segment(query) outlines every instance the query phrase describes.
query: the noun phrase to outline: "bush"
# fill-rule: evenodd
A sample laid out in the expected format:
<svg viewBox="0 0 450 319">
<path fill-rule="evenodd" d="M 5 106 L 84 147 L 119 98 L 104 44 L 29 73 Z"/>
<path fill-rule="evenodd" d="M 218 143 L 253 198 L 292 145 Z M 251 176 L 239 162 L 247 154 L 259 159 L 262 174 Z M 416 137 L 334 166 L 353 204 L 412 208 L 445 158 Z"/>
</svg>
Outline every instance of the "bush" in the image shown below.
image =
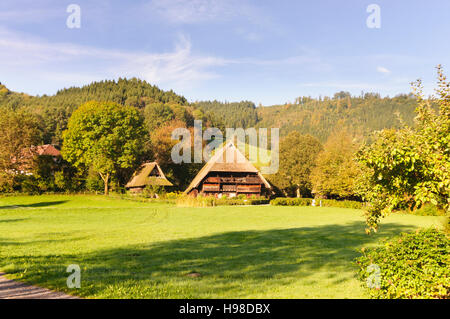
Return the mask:
<svg viewBox="0 0 450 319">
<path fill-rule="evenodd" d="M 38 180 L 32 175 L 18 175 L 15 182 L 17 182 L 20 191 L 29 195 L 37 195 L 41 193 L 41 190 L 39 186 Z"/>
<path fill-rule="evenodd" d="M 174 200 L 178 199 L 181 195 L 181 194 L 174 192 L 170 192 L 166 194 L 166 199 L 170 200 Z"/>
<path fill-rule="evenodd" d="M 269 204 L 269 200 L 263 197 L 254 197 L 250 198 L 244 197 L 240 197 L 229 198 L 225 196 L 221 198 L 216 198 L 212 196 L 199 196 L 195 197 L 187 196 L 180 196 L 177 200 L 177 206 L 198 207 L 223 206 L 230 205 L 230 206 L 237 205 L 256 205 Z"/>
<path fill-rule="evenodd" d="M 0 170 L 0 193 L 10 193 L 14 192 L 14 176 L 13 174 L 9 174 L 5 172 L 1 172 Z"/>
<path fill-rule="evenodd" d="M 166 194 L 164 187 L 156 185 L 147 185 L 143 190 L 141 195 L 146 198 L 161 198 L 161 199 L 165 198 L 165 194 Z"/>
<path fill-rule="evenodd" d="M 364 208 L 364 203 L 362 202 L 346 200 L 338 200 L 326 199 L 322 199 L 322 206 L 327 207 L 336 207 L 343 208 L 360 209 Z M 320 202 L 320 200 L 317 201 Z"/>
<path fill-rule="evenodd" d="M 280 206 L 310 206 L 312 203 L 312 199 L 308 198 L 284 198 L 280 197 L 272 200 L 270 202 L 271 205 Z"/>
<path fill-rule="evenodd" d="M 361 209 L 364 207 L 364 203 L 355 201 L 344 200 L 340 201 L 338 200 L 320 199 L 316 199 L 316 206 L 333 207 L 348 208 L 357 209 Z M 281 206 L 311 206 L 313 199 L 307 198 L 286 198 L 280 197 L 270 201 L 270 205 Z"/>
<path fill-rule="evenodd" d="M 96 173 L 92 171 L 89 171 L 89 173 L 86 179 L 86 188 L 88 191 L 95 192 L 103 192 L 104 190 L 104 183 L 100 176 Z"/>
<path fill-rule="evenodd" d="M 421 216 L 444 216 L 446 212 L 442 209 L 437 208 L 436 206 L 431 204 L 426 204 L 428 205 L 425 205 L 420 208 L 411 210 L 407 209 L 398 212 L 409 214 Z"/>
<path fill-rule="evenodd" d="M 362 251 L 364 256 L 358 258 L 356 262 L 359 267 L 359 278 L 366 284 L 367 277 L 373 274 L 367 271 L 367 267 L 372 264 L 376 265 L 380 268 L 379 287 L 371 288 L 368 293 L 374 298 L 443 298 L 448 299 L 450 295 L 450 261 L 449 257 L 450 243 L 449 236 L 435 229 L 427 229 L 408 234 L 403 234 L 387 242 L 383 246 Z"/>
</svg>

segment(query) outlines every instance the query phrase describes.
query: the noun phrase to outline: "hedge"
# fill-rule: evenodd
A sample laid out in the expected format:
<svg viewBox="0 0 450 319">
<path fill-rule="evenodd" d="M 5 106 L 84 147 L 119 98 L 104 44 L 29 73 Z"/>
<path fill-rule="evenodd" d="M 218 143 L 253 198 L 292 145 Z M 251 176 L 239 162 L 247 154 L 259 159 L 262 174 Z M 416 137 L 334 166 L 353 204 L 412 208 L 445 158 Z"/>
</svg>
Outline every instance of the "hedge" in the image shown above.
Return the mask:
<svg viewBox="0 0 450 319">
<path fill-rule="evenodd" d="M 224 206 L 231 205 L 229 206 L 242 205 L 258 205 L 269 204 L 269 200 L 265 198 L 227 198 L 225 197 L 221 198 L 217 198 L 210 196 L 200 196 L 196 197 L 188 196 L 184 196 L 179 198 L 178 198 L 176 202 L 177 206 L 198 207 Z"/>
<path fill-rule="evenodd" d="M 349 208 L 356 209 L 363 209 L 365 205 L 365 203 L 356 201 L 344 200 L 343 200 L 342 200 L 322 199 L 322 206 L 329 207 Z M 315 202 L 320 203 L 320 199 Z"/>
<path fill-rule="evenodd" d="M 308 198 L 285 198 L 279 197 L 281 198 L 276 198 L 270 201 L 270 204 L 276 206 L 310 206 L 312 203 L 312 199 Z"/>
<path fill-rule="evenodd" d="M 337 200 L 321 199 L 316 199 L 316 206 L 320 206 L 320 202 L 322 202 L 322 206 L 327 207 L 335 207 L 346 208 L 361 209 L 364 207 L 364 203 L 355 201 L 343 200 L 341 201 Z M 280 206 L 311 206 L 313 199 L 309 198 L 284 198 L 280 197 L 280 198 L 273 199 L 270 203 L 271 205 Z"/>
<path fill-rule="evenodd" d="M 439 208 L 434 205 L 430 204 L 427 204 L 423 206 L 412 210 L 408 209 L 403 210 L 396 212 L 399 213 L 410 214 L 414 215 L 423 216 L 445 216 L 446 214 L 444 210 Z"/>
</svg>

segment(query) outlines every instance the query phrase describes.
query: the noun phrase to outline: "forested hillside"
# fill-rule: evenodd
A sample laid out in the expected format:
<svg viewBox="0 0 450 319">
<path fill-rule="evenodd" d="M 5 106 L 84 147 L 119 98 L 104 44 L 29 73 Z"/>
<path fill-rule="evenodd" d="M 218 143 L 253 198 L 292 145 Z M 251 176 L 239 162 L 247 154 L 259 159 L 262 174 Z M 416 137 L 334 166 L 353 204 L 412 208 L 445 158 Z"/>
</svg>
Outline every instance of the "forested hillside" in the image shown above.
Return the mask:
<svg viewBox="0 0 450 319">
<path fill-rule="evenodd" d="M 199 109 L 210 118 L 211 118 L 212 122 L 221 123 L 229 128 L 237 128 L 241 127 L 244 128 L 256 126 L 259 120 L 255 104 L 249 101 L 234 102 L 232 103 L 227 102 L 223 103 L 215 100 L 213 101 L 205 101 L 197 102 L 193 105 Z"/>
<path fill-rule="evenodd" d="M 188 105 L 187 100 L 183 97 L 174 93 L 173 91 L 164 91 L 155 86 L 151 85 L 145 81 L 133 78 L 134 79 L 122 79 L 97 82 L 81 87 L 74 87 L 58 91 L 55 95 L 32 96 L 25 94 L 9 91 L 5 86 L 0 84 L 0 107 L 6 107 L 15 110 L 20 108 L 24 108 L 39 116 L 42 122 L 42 128 L 44 132 L 43 143 L 61 143 L 61 133 L 66 127 L 68 119 L 74 110 L 83 103 L 93 100 L 100 101 L 110 101 L 125 105 L 131 105 L 143 110 L 148 105 L 157 103 L 164 104 Z"/>
<path fill-rule="evenodd" d="M 324 97 L 317 99 L 309 97 L 300 97 L 296 99 L 295 103 L 262 107 L 255 107 L 254 103 L 246 101 L 232 103 L 213 101 L 205 101 L 194 103 L 193 106 L 199 109 L 210 118 L 219 123 L 223 123 L 227 127 L 263 127 L 268 128 L 279 127 L 281 136 L 285 136 L 292 131 L 297 131 L 303 134 L 309 134 L 318 138 L 321 142 L 325 142 L 328 137 L 335 129 L 344 127 L 354 135 L 364 138 L 368 137 L 371 132 L 385 128 L 400 128 L 402 121 L 408 125 L 413 125 L 414 112 L 417 102 L 413 95 L 401 95 L 391 98 L 387 97 L 383 98 L 374 93 L 367 93 L 360 96 L 352 96 L 346 92 L 340 92 L 331 97 Z"/>
<path fill-rule="evenodd" d="M 366 94 L 357 98 L 345 92 L 339 92 L 333 98 L 327 97 L 316 99 L 305 97 L 298 98 L 295 103 L 275 106 L 258 108 L 259 127 L 279 127 L 282 137 L 293 131 L 297 131 L 303 134 L 311 134 L 323 142 L 337 128 L 346 128 L 354 135 L 366 137 L 373 131 L 385 128 L 399 128 L 402 120 L 409 125 L 413 125 L 414 112 L 417 102 L 413 95 L 400 95 L 393 98 L 386 97 L 382 98 L 377 94 Z"/>
<path fill-rule="evenodd" d="M 41 118 L 44 133 L 43 143 L 61 143 L 62 132 L 66 127 L 68 118 L 78 106 L 90 100 L 103 101 L 110 101 L 125 105 L 130 105 L 142 110 L 146 117 L 158 122 L 157 126 L 164 124 L 159 122 L 179 119 L 188 124 L 194 118 L 206 120 L 205 126 L 216 126 L 222 129 L 226 127 L 279 127 L 281 136 L 285 136 L 292 131 L 297 131 L 303 134 L 309 134 L 324 142 L 334 129 L 344 127 L 357 136 L 368 137 L 371 132 L 385 128 L 400 128 L 401 120 L 412 126 L 416 101 L 412 95 L 401 95 L 391 98 L 372 93 L 367 93 L 360 96 L 352 96 L 346 92 L 340 92 L 331 97 L 324 97 L 317 99 L 309 97 L 298 97 L 294 103 L 267 107 L 256 107 L 254 103 L 249 101 L 234 102 L 204 101 L 189 104 L 186 98 L 171 91 L 164 91 L 146 82 L 134 78 L 96 82 L 79 88 L 75 87 L 61 90 L 51 96 L 33 96 L 9 91 L 5 86 L 0 85 L 0 107 L 7 107 L 12 109 L 25 108 L 37 115 Z"/>
</svg>

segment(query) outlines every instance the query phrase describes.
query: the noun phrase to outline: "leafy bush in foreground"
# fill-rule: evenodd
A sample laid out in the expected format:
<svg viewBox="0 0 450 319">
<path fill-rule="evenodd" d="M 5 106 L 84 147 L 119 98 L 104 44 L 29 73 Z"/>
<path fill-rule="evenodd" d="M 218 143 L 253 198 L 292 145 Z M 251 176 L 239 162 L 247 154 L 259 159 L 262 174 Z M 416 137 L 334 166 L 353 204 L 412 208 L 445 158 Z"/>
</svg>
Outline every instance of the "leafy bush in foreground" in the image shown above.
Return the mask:
<svg viewBox="0 0 450 319">
<path fill-rule="evenodd" d="M 384 246 L 361 251 L 364 255 L 356 260 L 359 267 L 359 277 L 365 286 L 367 278 L 374 274 L 367 270 L 369 265 L 376 265 L 380 268 L 379 287 L 370 288 L 369 293 L 373 298 L 431 298 L 448 299 L 450 295 L 450 240 L 449 235 L 434 229 L 427 229 L 408 234 L 403 234 L 387 242 Z"/>
</svg>

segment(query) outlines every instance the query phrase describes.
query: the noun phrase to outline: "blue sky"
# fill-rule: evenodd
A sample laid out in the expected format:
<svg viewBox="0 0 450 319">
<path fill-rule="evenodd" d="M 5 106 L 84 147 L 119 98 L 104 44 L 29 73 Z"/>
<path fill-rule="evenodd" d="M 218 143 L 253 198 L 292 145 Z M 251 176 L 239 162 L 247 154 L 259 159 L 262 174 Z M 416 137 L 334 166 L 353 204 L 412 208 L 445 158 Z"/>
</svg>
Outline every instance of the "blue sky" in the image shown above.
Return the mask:
<svg viewBox="0 0 450 319">
<path fill-rule="evenodd" d="M 450 75 L 450 0 L 413 1 L 399 0 L 331 0 L 301 1 L 193 0 L 189 1 L 173 0 L 95 0 L 42 0 L 38 1 L 2 0 L 0 4 L 0 81 L 12 90 L 34 94 L 52 94 L 64 87 L 83 85 L 97 80 L 136 76 L 165 89 L 172 89 L 192 101 L 210 99 L 233 101 L 248 100 L 267 105 L 289 102 L 300 96 L 330 95 L 343 89 L 357 95 L 361 92 L 376 92 L 390 96 L 411 91 L 409 83 L 418 78 L 423 79 L 427 93 L 432 93 L 436 77 L 435 66 L 441 63 Z M 66 10 L 71 3 L 81 6 L 81 28 L 70 29 L 65 25 L 69 14 Z M 366 10 L 370 4 L 378 4 L 381 10 L 381 28 L 367 28 L 366 21 L 369 15 Z"/>
</svg>

